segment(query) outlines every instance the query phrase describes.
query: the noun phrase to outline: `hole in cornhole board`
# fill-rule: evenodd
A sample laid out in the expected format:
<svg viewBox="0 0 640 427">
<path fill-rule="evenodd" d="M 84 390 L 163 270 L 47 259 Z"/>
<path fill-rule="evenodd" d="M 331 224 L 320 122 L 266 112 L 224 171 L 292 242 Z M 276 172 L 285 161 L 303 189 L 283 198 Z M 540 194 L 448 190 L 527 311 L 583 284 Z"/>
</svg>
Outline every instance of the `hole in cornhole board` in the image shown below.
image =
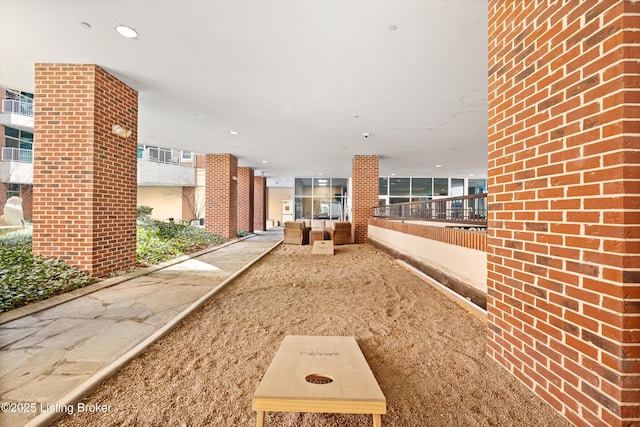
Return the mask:
<svg viewBox="0 0 640 427">
<path fill-rule="evenodd" d="M 308 383 L 321 385 L 326 384 L 333 382 L 333 379 L 325 375 L 317 374 L 310 374 L 305 377 L 305 381 L 309 382 Z"/>
</svg>

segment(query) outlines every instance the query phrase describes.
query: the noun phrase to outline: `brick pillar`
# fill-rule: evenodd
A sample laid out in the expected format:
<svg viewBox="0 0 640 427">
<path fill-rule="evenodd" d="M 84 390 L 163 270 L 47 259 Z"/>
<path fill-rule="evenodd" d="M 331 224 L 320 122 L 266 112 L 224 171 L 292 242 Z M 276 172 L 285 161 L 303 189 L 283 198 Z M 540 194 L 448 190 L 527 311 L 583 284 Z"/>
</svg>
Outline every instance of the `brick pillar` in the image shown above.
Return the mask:
<svg viewBox="0 0 640 427">
<path fill-rule="evenodd" d="M 354 243 L 366 243 L 368 240 L 368 220 L 373 217 L 373 208 L 378 205 L 379 182 L 379 156 L 375 155 L 357 155 L 353 157 L 352 172 L 352 213 L 351 217 L 353 239 Z"/>
<path fill-rule="evenodd" d="M 195 187 L 182 187 L 182 213 L 181 215 L 183 220 L 191 220 L 197 218 L 197 210 L 195 192 Z"/>
<path fill-rule="evenodd" d="M 35 64 L 35 100 L 34 124 L 33 249 L 34 254 L 61 259 L 95 276 L 101 276 L 133 266 L 136 260 L 136 168 L 138 93 L 96 65 L 64 64 Z M 111 133 L 115 123 L 133 132 L 127 139 Z"/>
<path fill-rule="evenodd" d="M 489 0 L 489 175 L 488 304 L 487 353 L 576 425 L 628 426 L 640 421 L 640 206 L 638 202 L 640 168 L 639 76 L 640 48 L 638 41 L 640 3 L 618 0 L 582 1 L 517 1 Z"/>
<path fill-rule="evenodd" d="M 1 182 L 0 183 L 0 215 L 4 214 L 3 210 L 5 205 L 7 201 L 7 183 Z"/>
<path fill-rule="evenodd" d="M 238 193 L 237 197 L 238 201 L 238 223 L 237 228 L 244 231 L 253 232 L 254 230 L 254 169 L 247 167 L 238 167 L 238 182 L 237 180 Z"/>
<path fill-rule="evenodd" d="M 266 230 L 267 208 L 268 196 L 267 187 L 267 178 L 260 176 L 254 178 L 254 231 L 262 231 Z"/>
<path fill-rule="evenodd" d="M 22 204 L 23 216 L 26 220 L 32 218 L 33 206 L 33 185 L 29 184 L 22 184 L 20 187 L 20 196 L 22 200 Z"/>
<path fill-rule="evenodd" d="M 213 233 L 225 238 L 237 238 L 237 158 L 230 154 L 208 154 L 206 157 L 206 180 L 205 227 L 206 231 Z"/>
</svg>

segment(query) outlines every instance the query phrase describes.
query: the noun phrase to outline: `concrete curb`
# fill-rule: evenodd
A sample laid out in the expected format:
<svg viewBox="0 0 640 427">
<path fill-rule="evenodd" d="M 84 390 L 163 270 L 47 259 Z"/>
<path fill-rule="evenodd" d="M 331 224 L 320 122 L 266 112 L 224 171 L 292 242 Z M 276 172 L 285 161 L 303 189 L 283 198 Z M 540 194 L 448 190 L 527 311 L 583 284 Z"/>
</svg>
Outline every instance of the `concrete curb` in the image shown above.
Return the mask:
<svg viewBox="0 0 640 427">
<path fill-rule="evenodd" d="M 487 320 L 487 311 L 443 285 L 424 273 L 403 260 L 395 259 L 399 264 L 408 270 L 415 274 L 438 290 L 450 299 L 454 301 L 471 314 L 486 324 Z"/>
<path fill-rule="evenodd" d="M 248 264 L 229 277 L 209 292 L 201 297 L 180 313 L 177 316 L 154 333 L 108 365 L 103 368 L 58 401 L 53 406 L 64 407 L 67 405 L 74 405 L 98 388 L 103 382 L 115 374 L 133 359 L 146 351 L 148 347 L 163 337 L 185 318 L 198 309 L 207 301 L 249 268 L 281 244 L 283 240 L 280 240 Z M 45 427 L 62 418 L 65 414 L 64 412 L 50 412 L 46 413 L 42 413 L 23 426 L 25 427 Z"/>
<path fill-rule="evenodd" d="M 20 307 L 5 313 L 0 313 L 0 325 L 4 324 L 64 303 L 85 295 L 116 285 L 131 279 L 146 275 L 182 262 L 223 248 L 256 236 L 257 235 L 250 235 L 237 239 L 206 249 L 166 261 L 165 262 L 111 278 L 99 281 L 99 282 L 40 301 L 34 302 L 22 307 Z"/>
</svg>

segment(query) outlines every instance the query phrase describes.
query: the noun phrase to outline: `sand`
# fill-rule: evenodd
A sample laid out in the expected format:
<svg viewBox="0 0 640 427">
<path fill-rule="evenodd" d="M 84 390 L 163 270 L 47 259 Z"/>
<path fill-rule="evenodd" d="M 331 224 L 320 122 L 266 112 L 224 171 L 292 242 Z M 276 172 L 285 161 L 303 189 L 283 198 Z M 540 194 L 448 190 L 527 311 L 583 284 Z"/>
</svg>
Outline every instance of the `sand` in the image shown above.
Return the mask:
<svg viewBox="0 0 640 427">
<path fill-rule="evenodd" d="M 387 400 L 387 414 L 382 417 L 383 426 L 565 426 L 570 424 L 502 368 L 485 355 L 485 325 L 385 254 L 367 245 L 338 245 L 335 256 L 311 255 L 311 246 L 281 245 L 215 296 L 201 309 L 187 318 L 174 330 L 85 399 L 85 404 L 109 406 L 107 413 L 76 413 L 61 420 L 59 426 L 255 426 L 255 413 L 251 408 L 252 395 L 284 337 L 288 335 L 343 335 L 355 337 Z M 266 426 L 350 427 L 371 425 L 371 416 L 364 415 L 293 413 L 267 413 Z"/>
</svg>

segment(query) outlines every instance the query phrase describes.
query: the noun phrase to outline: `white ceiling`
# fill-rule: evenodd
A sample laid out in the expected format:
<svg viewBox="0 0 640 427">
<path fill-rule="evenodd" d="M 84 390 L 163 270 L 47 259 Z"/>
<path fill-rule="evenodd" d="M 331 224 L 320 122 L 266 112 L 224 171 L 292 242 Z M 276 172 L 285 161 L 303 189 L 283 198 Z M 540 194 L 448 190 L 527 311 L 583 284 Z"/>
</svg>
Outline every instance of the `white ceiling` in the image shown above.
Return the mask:
<svg viewBox="0 0 640 427">
<path fill-rule="evenodd" d="M 268 177 L 309 176 L 350 176 L 354 154 L 380 154 L 380 175 L 487 177 L 487 3 L 479 0 L 0 0 L 0 86 L 34 91 L 34 62 L 96 63 L 139 91 L 139 143 L 210 153 L 233 153 L 241 166 L 249 166 Z M 138 30 L 138 40 L 124 39 L 113 28 L 122 23 Z"/>
</svg>

